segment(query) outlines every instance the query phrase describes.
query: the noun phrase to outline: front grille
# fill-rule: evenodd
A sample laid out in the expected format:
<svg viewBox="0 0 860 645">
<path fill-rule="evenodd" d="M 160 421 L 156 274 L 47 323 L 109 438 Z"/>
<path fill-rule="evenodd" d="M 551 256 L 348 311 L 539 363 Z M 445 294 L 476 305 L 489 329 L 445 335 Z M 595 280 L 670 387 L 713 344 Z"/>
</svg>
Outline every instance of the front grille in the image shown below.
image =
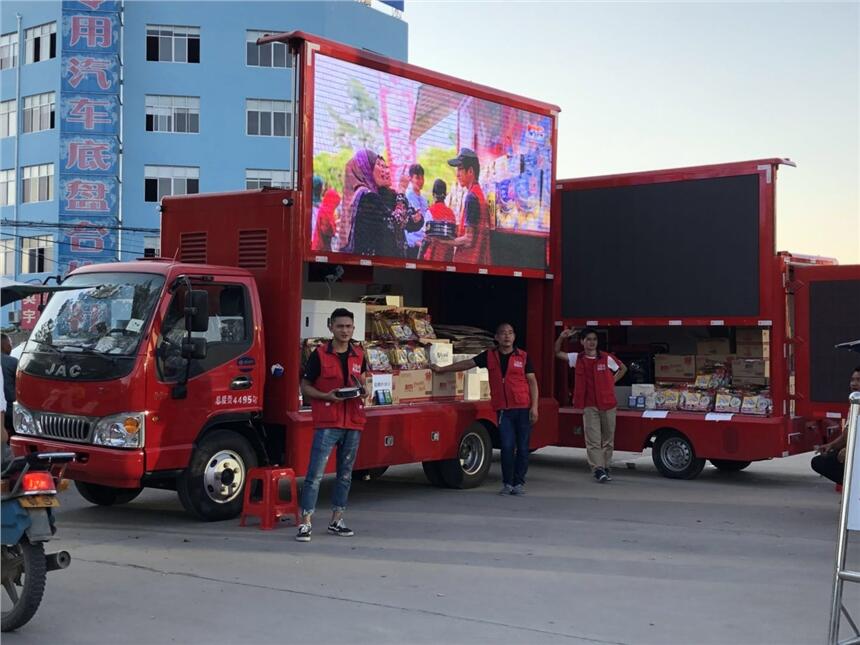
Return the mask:
<svg viewBox="0 0 860 645">
<path fill-rule="evenodd" d="M 41 437 L 78 442 L 88 442 L 93 424 L 91 418 L 42 412 L 37 414 Z"/>
</svg>

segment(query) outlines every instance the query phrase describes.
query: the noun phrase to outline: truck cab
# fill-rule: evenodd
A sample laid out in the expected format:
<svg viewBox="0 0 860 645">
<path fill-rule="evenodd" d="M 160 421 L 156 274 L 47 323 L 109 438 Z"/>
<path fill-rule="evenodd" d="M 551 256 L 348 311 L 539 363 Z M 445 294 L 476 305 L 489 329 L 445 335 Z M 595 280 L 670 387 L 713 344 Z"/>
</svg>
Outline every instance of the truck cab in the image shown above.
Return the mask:
<svg viewBox="0 0 860 645">
<path fill-rule="evenodd" d="M 17 385 L 18 398 L 14 413 L 17 433 L 11 441 L 16 452 L 74 449 L 78 459 L 67 470 L 84 497 L 97 504 L 122 503 L 136 497 L 145 485 L 177 489 L 185 507 L 198 515 L 229 515 L 239 504 L 246 471 L 263 459 L 264 449 L 251 423 L 261 415 L 264 355 L 259 295 L 248 270 L 156 260 L 84 267 L 69 275 L 63 286 L 79 288 L 59 292 L 46 306 L 21 355 Z M 190 455 L 201 442 L 222 441 L 227 427 L 231 430 L 231 441 L 198 468 L 188 468 Z M 200 487 L 207 489 L 208 495 L 198 495 Z"/>
</svg>

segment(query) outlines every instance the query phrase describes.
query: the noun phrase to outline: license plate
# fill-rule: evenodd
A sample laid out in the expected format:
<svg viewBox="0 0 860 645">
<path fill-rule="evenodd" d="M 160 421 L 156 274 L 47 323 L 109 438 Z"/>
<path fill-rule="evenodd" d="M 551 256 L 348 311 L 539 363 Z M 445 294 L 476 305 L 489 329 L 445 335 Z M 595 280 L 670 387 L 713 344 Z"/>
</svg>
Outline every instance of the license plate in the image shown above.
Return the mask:
<svg viewBox="0 0 860 645">
<path fill-rule="evenodd" d="M 18 498 L 20 505 L 25 508 L 34 508 L 59 507 L 59 501 L 55 496 L 49 495 L 37 495 L 33 496 L 27 496 Z"/>
</svg>

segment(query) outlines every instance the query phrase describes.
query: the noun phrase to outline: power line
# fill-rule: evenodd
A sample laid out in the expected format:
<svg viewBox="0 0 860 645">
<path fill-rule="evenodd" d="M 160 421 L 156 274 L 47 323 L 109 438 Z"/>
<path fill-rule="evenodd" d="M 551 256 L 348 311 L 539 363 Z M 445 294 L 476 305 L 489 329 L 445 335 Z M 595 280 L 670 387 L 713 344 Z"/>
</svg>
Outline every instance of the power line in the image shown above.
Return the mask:
<svg viewBox="0 0 860 645">
<path fill-rule="evenodd" d="M 89 228 L 121 231 L 129 232 L 152 233 L 160 234 L 160 229 L 156 228 L 132 227 L 120 225 L 84 224 L 66 224 L 37 221 L 11 220 L 5 219 L 0 222 L 0 226 L 15 228 L 49 228 L 54 229 L 75 227 L 85 229 Z"/>
<path fill-rule="evenodd" d="M 145 248 L 120 249 L 113 247 L 104 247 L 102 251 L 115 252 L 121 254 L 130 254 L 138 256 L 144 256 Z M 16 244 L 16 247 L 5 247 L 5 251 L 12 251 L 18 254 L 24 255 L 28 255 L 37 249 L 30 250 L 18 249 Z M 7 234 L 12 237 L 24 240 L 31 239 L 29 240 L 39 239 L 39 236 L 26 236 L 15 234 Z M 73 246 L 73 243 L 64 241 L 50 240 L 53 245 Z M 59 265 L 59 261 L 52 258 L 44 257 L 43 259 L 53 263 Z"/>
</svg>

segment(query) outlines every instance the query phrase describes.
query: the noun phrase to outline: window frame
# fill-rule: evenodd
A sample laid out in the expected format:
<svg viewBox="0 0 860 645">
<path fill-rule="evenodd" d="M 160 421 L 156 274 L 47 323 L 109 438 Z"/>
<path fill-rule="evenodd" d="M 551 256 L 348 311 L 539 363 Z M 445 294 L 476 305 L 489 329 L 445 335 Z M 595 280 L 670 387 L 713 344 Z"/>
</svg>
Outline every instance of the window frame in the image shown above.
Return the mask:
<svg viewBox="0 0 860 645">
<path fill-rule="evenodd" d="M 290 171 L 285 169 L 272 169 L 246 168 L 245 173 L 245 190 L 257 190 L 264 187 L 287 189 L 291 189 L 290 176 Z M 284 181 L 276 181 L 275 173 L 282 173 L 286 176 Z M 269 173 L 271 177 L 267 177 L 260 173 Z M 249 185 L 250 182 L 257 182 L 253 187 Z M 261 183 L 268 180 L 268 184 Z M 250 173 L 258 173 L 253 175 Z"/>
<path fill-rule="evenodd" d="M 4 34 L 0 34 L 0 70 L 13 69 L 17 67 L 19 63 L 18 58 L 19 43 L 18 36 L 18 32 L 16 31 Z M 3 56 L 3 51 L 8 51 L 12 53 L 8 58 Z M 6 60 L 10 61 L 10 65 L 3 65 Z"/>
<path fill-rule="evenodd" d="M 17 242 L 16 238 L 0 238 L 0 269 L 3 275 L 14 275 L 15 271 L 15 262 L 17 250 Z"/>
<path fill-rule="evenodd" d="M 146 94 L 144 99 L 145 107 L 145 131 L 153 133 L 188 134 L 200 134 L 200 96 Z M 186 130 L 176 130 L 180 110 L 185 118 Z M 162 118 L 166 119 L 167 129 L 158 128 Z M 192 121 L 196 122 L 196 130 L 188 129 Z M 180 103 L 193 103 L 196 102 L 196 106 L 192 105 L 176 105 Z M 150 128 L 150 117 L 152 121 L 153 128 Z"/>
<path fill-rule="evenodd" d="M 152 164 L 144 166 L 144 202 L 149 203 L 160 203 L 164 196 L 199 194 L 199 182 L 200 166 L 181 166 L 159 165 Z M 177 180 L 185 180 L 185 193 L 174 192 Z M 196 182 L 195 190 L 190 192 L 187 185 L 190 180 Z M 162 192 L 163 182 L 169 182 L 170 192 Z M 154 185 L 156 199 L 152 200 L 147 197 Z M 147 182 L 155 182 L 153 185 Z"/>
<path fill-rule="evenodd" d="M 245 66 L 255 68 L 282 69 L 293 69 L 292 60 L 287 43 L 275 42 L 265 44 L 260 46 L 256 45 L 256 40 L 261 37 L 285 32 L 286 30 L 255 30 L 247 29 L 245 39 Z M 265 47 L 269 47 L 270 65 L 265 65 L 259 64 L 261 50 Z M 276 53 L 281 50 L 283 48 L 284 58 L 284 65 L 275 65 Z M 258 63 L 249 62 L 251 51 L 256 52 Z M 252 50 L 252 46 L 257 49 Z"/>
<path fill-rule="evenodd" d="M 56 128 L 56 92 L 50 91 L 23 97 L 22 120 L 22 134 L 27 134 L 40 132 L 48 130 L 52 130 Z M 38 122 L 39 126 L 43 125 L 42 121 L 47 119 L 48 127 L 40 127 L 34 130 L 34 123 Z M 28 119 L 30 125 L 28 130 Z M 28 101 L 30 104 L 28 108 Z"/>
<path fill-rule="evenodd" d="M 253 136 L 285 138 L 291 138 L 292 134 L 294 105 L 293 101 L 282 99 L 258 99 L 246 98 L 245 103 L 245 136 Z M 275 134 L 275 115 L 284 115 L 283 134 Z M 287 107 L 285 111 L 275 110 L 276 104 L 283 104 Z M 263 115 L 268 115 L 265 127 L 268 128 L 268 133 L 260 133 L 264 128 L 264 122 Z M 252 114 L 255 122 L 257 132 L 251 132 Z M 268 112 L 267 107 L 271 108 Z"/>
<path fill-rule="evenodd" d="M 13 137 L 17 135 L 17 102 L 14 98 L 0 102 L 0 138 Z M 4 128 L 6 132 L 4 135 Z"/>
<path fill-rule="evenodd" d="M 57 24 L 55 21 L 31 27 L 24 30 L 25 49 L 25 64 L 32 64 L 57 58 L 56 30 Z M 47 36 L 47 41 L 41 41 Z M 44 50 L 48 49 L 46 57 Z"/>
<path fill-rule="evenodd" d="M 55 241 L 52 233 L 47 235 L 29 236 L 23 237 L 21 250 L 22 254 L 22 274 L 32 274 L 48 272 L 52 270 L 51 265 L 55 263 L 54 252 Z M 36 266 L 34 271 L 31 264 L 35 259 Z M 45 245 L 36 245 L 37 242 L 41 242 Z"/>
<path fill-rule="evenodd" d="M 11 206 L 16 203 L 17 187 L 17 175 L 16 168 L 8 168 L 6 169 L 0 169 L 0 207 L 5 206 Z"/>
<path fill-rule="evenodd" d="M 55 195 L 54 184 L 54 180 L 55 176 L 53 163 L 37 164 L 22 167 L 21 182 L 22 180 L 21 204 L 36 203 L 40 203 L 53 201 Z M 31 182 L 37 179 L 35 189 L 31 188 L 30 192 L 35 192 L 37 199 L 28 199 L 28 186 L 27 182 Z M 40 198 L 43 192 L 44 185 L 45 200 Z M 44 168 L 48 169 L 45 174 L 40 171 Z"/>
<path fill-rule="evenodd" d="M 200 64 L 201 60 L 201 26 L 180 25 L 146 24 L 145 29 L 145 52 L 144 57 L 146 62 L 174 63 L 183 64 Z M 176 60 L 177 44 L 179 40 L 183 41 L 184 60 Z M 162 51 L 169 46 L 170 52 L 170 59 L 162 58 Z M 151 57 L 151 46 L 155 47 L 155 58 Z M 196 60 L 189 60 L 192 56 L 192 49 L 196 54 Z M 192 47 L 192 41 L 196 41 L 196 45 Z"/>
</svg>

